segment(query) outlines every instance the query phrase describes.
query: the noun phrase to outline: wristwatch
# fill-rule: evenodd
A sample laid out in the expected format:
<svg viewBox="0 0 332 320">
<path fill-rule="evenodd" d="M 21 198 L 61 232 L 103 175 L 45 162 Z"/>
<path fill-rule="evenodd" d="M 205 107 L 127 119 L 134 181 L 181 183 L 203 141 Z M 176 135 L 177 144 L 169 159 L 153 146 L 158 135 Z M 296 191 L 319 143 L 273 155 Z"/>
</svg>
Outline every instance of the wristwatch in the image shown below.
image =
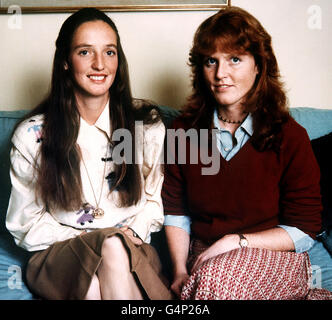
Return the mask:
<svg viewBox="0 0 332 320">
<path fill-rule="evenodd" d="M 247 247 L 249 244 L 248 239 L 242 234 L 238 234 L 240 238 L 239 243 L 240 247 L 243 248 Z"/>
</svg>

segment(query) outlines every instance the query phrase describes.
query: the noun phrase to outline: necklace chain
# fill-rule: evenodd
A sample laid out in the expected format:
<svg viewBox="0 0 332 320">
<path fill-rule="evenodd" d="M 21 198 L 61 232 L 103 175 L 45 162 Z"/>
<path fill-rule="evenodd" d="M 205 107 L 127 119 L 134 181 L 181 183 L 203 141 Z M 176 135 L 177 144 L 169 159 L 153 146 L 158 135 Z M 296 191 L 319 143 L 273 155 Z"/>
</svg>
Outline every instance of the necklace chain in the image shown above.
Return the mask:
<svg viewBox="0 0 332 320">
<path fill-rule="evenodd" d="M 99 207 L 100 202 L 101 200 L 104 183 L 105 178 L 106 168 L 107 161 L 105 161 L 102 179 L 101 188 L 99 198 L 97 202 L 97 199 L 93 185 L 88 171 L 87 167 L 83 158 L 83 155 L 82 157 L 82 161 L 86 171 L 90 185 L 92 190 L 96 205 L 96 207 L 93 211 L 93 214 L 94 218 L 101 218 L 104 214 L 104 210 Z M 108 150 L 108 146 L 107 144 L 106 150 L 105 159 L 107 159 Z"/>
</svg>

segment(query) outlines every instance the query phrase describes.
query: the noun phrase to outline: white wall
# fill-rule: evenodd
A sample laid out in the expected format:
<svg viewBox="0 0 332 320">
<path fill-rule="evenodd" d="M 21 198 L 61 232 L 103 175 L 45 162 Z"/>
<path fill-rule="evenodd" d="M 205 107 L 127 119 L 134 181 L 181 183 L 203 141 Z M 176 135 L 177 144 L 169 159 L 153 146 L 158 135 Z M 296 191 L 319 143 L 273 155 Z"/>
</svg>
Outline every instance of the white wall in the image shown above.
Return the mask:
<svg viewBox="0 0 332 320">
<path fill-rule="evenodd" d="M 240 6 L 249 11 L 260 20 L 266 29 L 272 36 L 275 53 L 277 57 L 282 76 L 287 88 L 289 100 L 291 106 L 310 106 L 318 108 L 323 108 L 332 109 L 332 0 L 232 0 L 232 5 Z M 312 29 L 312 22 L 316 26 L 312 12 L 315 6 L 321 9 L 322 19 L 322 29 Z"/>
<path fill-rule="evenodd" d="M 279 61 L 281 72 L 286 85 L 291 106 L 307 106 L 332 109 L 332 96 L 331 92 L 332 76 L 332 43 L 331 39 L 332 21 L 332 0 L 232 0 L 232 4 L 245 8 L 257 17 L 272 36 L 276 55 Z M 129 64 L 133 95 L 137 97 L 152 99 L 158 103 L 178 108 L 184 103 L 186 97 L 190 92 L 190 71 L 187 65 L 188 54 L 194 33 L 199 24 L 215 11 L 173 11 L 171 12 L 113 12 L 109 14 L 118 26 L 122 42 Z M 2 75 L 0 79 L 0 110 L 28 109 L 33 107 L 44 97 L 48 90 L 55 42 L 59 28 L 69 14 L 23 14 L 21 30 L 8 28 L 9 15 L 0 15 L 0 68 Z M 308 25 L 312 16 L 307 10 L 313 5 L 318 5 L 322 11 L 322 29 L 311 29 Z"/>
</svg>

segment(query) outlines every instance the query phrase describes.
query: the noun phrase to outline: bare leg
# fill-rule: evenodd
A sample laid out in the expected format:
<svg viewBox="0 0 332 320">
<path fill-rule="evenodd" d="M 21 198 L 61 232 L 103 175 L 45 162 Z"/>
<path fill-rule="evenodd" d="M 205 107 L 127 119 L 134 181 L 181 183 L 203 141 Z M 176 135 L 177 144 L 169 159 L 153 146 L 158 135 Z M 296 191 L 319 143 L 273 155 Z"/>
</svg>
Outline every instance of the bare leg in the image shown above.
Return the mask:
<svg viewBox="0 0 332 320">
<path fill-rule="evenodd" d="M 101 294 L 100 289 L 99 280 L 96 274 L 95 274 L 92 279 L 90 286 L 84 300 L 101 300 Z"/>
<path fill-rule="evenodd" d="M 116 236 L 108 238 L 104 241 L 102 249 L 102 262 L 97 271 L 100 289 L 101 299 L 106 300 L 142 300 L 143 298 L 141 291 L 138 287 L 133 275 L 130 270 L 128 254 L 121 240 Z"/>
</svg>

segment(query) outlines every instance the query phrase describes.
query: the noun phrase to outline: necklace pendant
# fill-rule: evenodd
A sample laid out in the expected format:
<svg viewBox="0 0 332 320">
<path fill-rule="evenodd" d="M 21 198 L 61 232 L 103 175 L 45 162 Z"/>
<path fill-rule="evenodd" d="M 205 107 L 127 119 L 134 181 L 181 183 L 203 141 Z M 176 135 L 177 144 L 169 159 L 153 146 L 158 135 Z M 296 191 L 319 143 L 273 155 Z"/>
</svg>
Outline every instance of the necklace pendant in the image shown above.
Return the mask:
<svg viewBox="0 0 332 320">
<path fill-rule="evenodd" d="M 93 217 L 96 219 L 102 218 L 104 215 L 104 210 L 100 208 L 99 209 L 98 207 L 94 209 L 92 213 Z"/>
</svg>

